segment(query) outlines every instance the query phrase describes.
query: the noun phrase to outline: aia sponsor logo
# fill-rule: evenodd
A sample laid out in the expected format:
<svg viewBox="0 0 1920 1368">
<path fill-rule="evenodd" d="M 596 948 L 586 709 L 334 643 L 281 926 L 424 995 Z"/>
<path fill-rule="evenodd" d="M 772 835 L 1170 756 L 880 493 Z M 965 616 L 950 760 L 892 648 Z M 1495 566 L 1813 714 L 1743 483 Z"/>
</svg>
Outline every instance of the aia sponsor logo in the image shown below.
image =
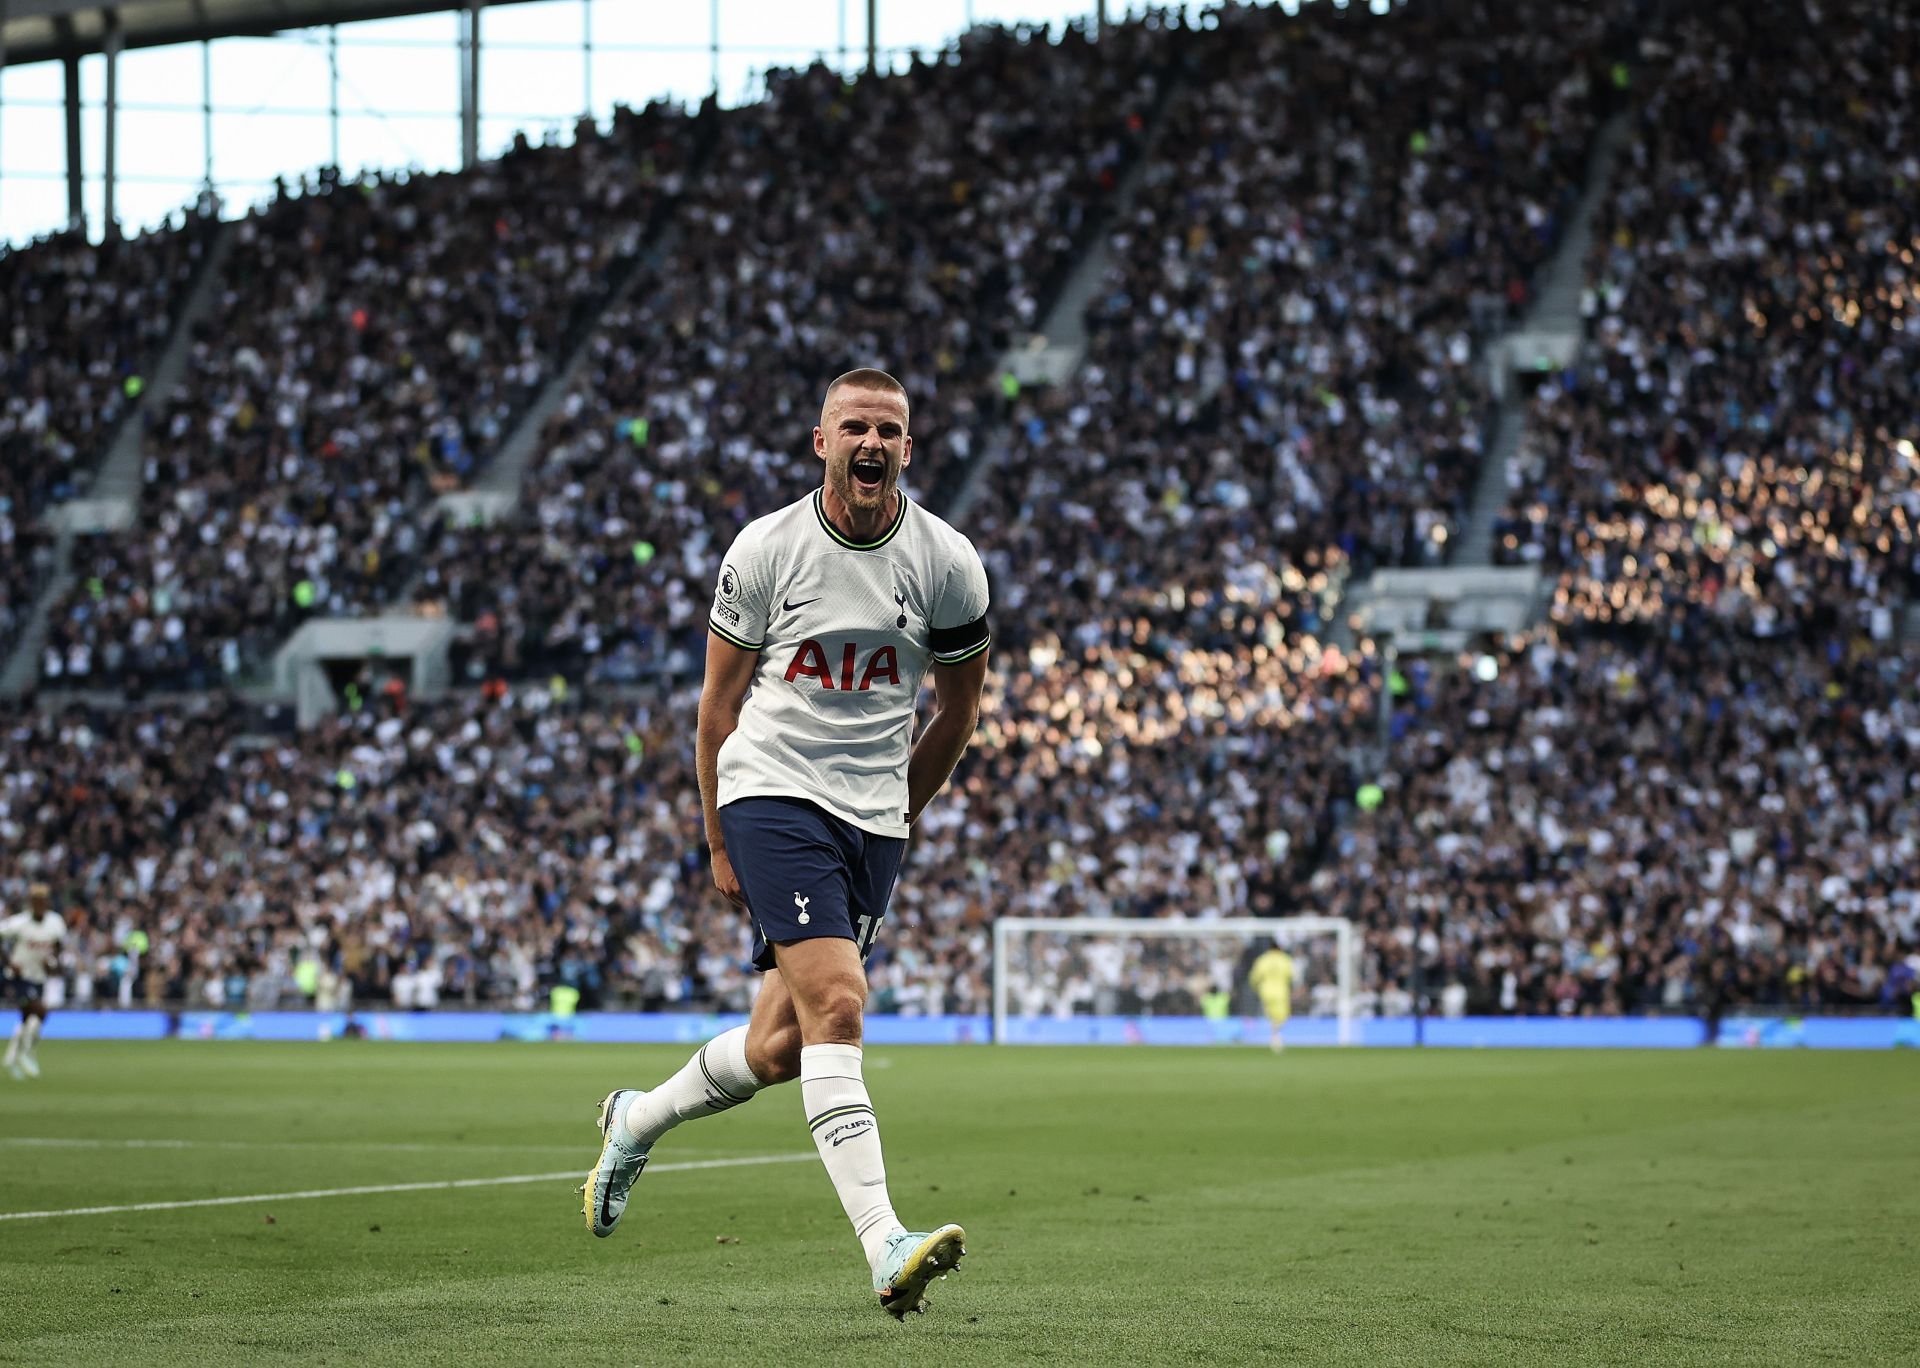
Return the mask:
<svg viewBox="0 0 1920 1368">
<path fill-rule="evenodd" d="M 861 662 L 856 644 L 851 642 L 827 645 L 809 637 L 800 644 L 785 672 L 785 681 L 794 683 L 801 678 L 813 678 L 821 690 L 866 691 L 880 684 L 901 685 L 896 649 L 888 644 L 876 648 Z"/>
</svg>

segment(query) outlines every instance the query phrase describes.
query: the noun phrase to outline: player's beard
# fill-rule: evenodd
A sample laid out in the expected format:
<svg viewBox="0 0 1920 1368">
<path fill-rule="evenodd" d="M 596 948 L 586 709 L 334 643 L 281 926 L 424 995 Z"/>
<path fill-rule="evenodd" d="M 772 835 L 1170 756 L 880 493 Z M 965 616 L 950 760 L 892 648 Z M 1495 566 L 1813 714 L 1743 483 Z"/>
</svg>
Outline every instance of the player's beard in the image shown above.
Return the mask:
<svg viewBox="0 0 1920 1368">
<path fill-rule="evenodd" d="M 852 470 L 855 458 L 851 456 L 834 463 L 830 469 L 829 480 L 835 494 L 849 510 L 865 513 L 884 512 L 898 486 L 899 468 L 892 454 L 883 454 L 881 458 L 883 469 L 883 475 L 875 493 L 866 493 L 855 479 Z"/>
</svg>

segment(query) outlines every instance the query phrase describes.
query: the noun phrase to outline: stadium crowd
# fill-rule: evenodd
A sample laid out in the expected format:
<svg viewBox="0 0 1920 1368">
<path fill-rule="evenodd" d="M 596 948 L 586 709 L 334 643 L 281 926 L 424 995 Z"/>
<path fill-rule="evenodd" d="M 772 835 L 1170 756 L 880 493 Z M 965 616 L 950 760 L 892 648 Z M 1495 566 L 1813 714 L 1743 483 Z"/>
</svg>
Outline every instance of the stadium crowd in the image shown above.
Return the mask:
<svg viewBox="0 0 1920 1368">
<path fill-rule="evenodd" d="M 688 730 L 692 691 L 649 687 L 585 701 L 558 683 L 517 689 L 500 682 L 441 702 L 411 704 L 394 689 L 310 732 L 283 735 L 238 707 L 22 714 L 6 721 L 0 840 L 7 869 L 69 889 L 75 965 L 92 981 L 124 976 L 141 999 L 264 1005 L 296 993 L 298 964 L 337 976 L 360 1001 L 418 994 L 530 1005 L 555 981 L 580 989 L 589 1003 L 742 1005 L 752 989 L 741 959 L 745 922 L 713 905 Z M 875 990 L 894 1005 L 985 1010 L 989 923 L 1016 885 L 1020 908 L 1150 916 L 1196 907 L 1219 916 L 1249 897 L 1272 903 L 1272 872 L 1306 867 L 1305 852 L 1326 841 L 1347 779 L 1338 752 L 1348 729 L 1371 719 L 1371 698 L 1338 657 L 1266 652 L 1249 679 L 1226 653 L 1088 647 L 1077 668 L 1048 642 L 996 673 L 990 717 L 957 791 L 920 829 L 875 968 Z M 149 939 L 138 967 L 124 957 L 133 929 Z"/>
<path fill-rule="evenodd" d="M 139 401 L 204 255 L 209 237 L 205 222 L 189 215 L 181 225 L 94 246 L 78 235 L 63 234 L 0 255 L 0 450 L 0 656 L 11 649 L 33 597 L 52 565 L 53 540 L 40 521 L 50 506 L 84 493 L 109 440 Z"/>
<path fill-rule="evenodd" d="M 188 377 L 149 407 L 142 520 L 132 531 L 87 539 L 75 556 L 80 582 L 57 610 L 41 668 L 48 683 L 207 688 L 256 671 L 271 648 L 308 614 L 357 615 L 395 601 L 434 536 L 433 496 L 463 486 L 486 463 L 596 305 L 615 267 L 636 260 L 657 206 L 681 192 L 696 121 L 673 106 L 654 105 L 563 147 L 520 147 L 471 173 L 344 182 L 328 171 L 228 228 L 236 237 L 216 315 L 194 338 Z"/>
<path fill-rule="evenodd" d="M 1485 1011 L 1614 1013 L 1680 1007 L 1712 992 L 1734 1001 L 1791 1007 L 1905 1005 L 1920 965 L 1920 713 L 1912 655 L 1884 654 L 1858 638 L 1821 649 L 1711 635 L 1566 636 L 1544 629 L 1496 654 L 1410 671 L 1397 707 L 1395 744 L 1378 809 L 1357 814 L 1308 885 L 1313 904 L 1362 925 L 1376 952 L 1401 959 L 1418 952 L 1430 987 L 1458 981 Z"/>
<path fill-rule="evenodd" d="M 595 1005 L 742 1007 L 744 924 L 710 889 L 687 722 L 708 594 L 732 532 L 818 479 L 804 440 L 823 377 L 882 351 L 915 396 L 923 489 L 1012 435 L 966 523 L 995 576 L 997 649 L 977 746 L 916 833 L 872 974 L 880 1010 L 983 1012 L 993 916 L 1348 915 L 1363 929 L 1362 989 L 1384 1010 L 1415 983 L 1475 1010 L 1619 1013 L 1736 1000 L 1792 1007 L 1892 1004 L 1920 972 L 1920 707 L 1913 663 L 1881 638 L 1912 561 L 1911 382 L 1899 151 L 1885 143 L 1910 101 L 1891 5 L 1847 15 L 1828 67 L 1789 64 L 1795 28 L 1717 8 L 1683 17 L 1646 88 L 1594 262 L 1592 350 L 1538 397 L 1502 548 L 1562 573 L 1554 625 L 1456 661 L 1401 661 L 1329 644 L 1347 575 L 1441 556 L 1459 522 L 1490 402 L 1473 364 L 1481 336 L 1522 304 L 1580 178 L 1624 12 L 1553 6 L 1519 29 L 1465 6 L 1356 26 L 1329 9 L 1229 11 L 1213 25 L 1138 24 L 1049 47 L 994 29 L 903 77 L 847 85 L 821 67 L 776 81 L 765 104 L 713 116 L 704 174 L 691 178 L 695 124 L 655 110 L 580 151 L 528 150 L 488 171 L 471 216 L 454 177 L 291 193 L 240 228 L 230 333 L 197 339 L 197 384 L 154 418 L 147 523 L 89 551 L 93 571 L 63 611 L 46 675 L 188 683 L 233 678 L 303 611 L 360 612 L 417 583 L 472 628 L 473 689 L 415 702 L 393 683 L 308 733 L 230 703 L 7 714 L 0 722 L 0 888 L 40 877 L 63 891 L 74 994 L 215 1005 L 474 1002 L 532 1008 L 557 984 Z M 590 338 L 586 367 L 548 428 L 518 516 L 494 528 L 433 530 L 430 497 L 467 479 L 550 368 L 576 313 L 669 197 L 677 227 Z M 1033 322 L 1077 246 L 1126 183 L 1081 376 L 1040 396 L 1000 387 L 994 361 Z M 1220 989 L 1218 955 L 1132 962 L 1096 951 L 1042 960 L 1031 1000 L 1054 1012 L 1113 1002 L 1189 1011 Z M 904 167 L 850 215 L 825 221 L 812 186 L 844 160 Z M 402 269 L 433 286 L 368 307 L 317 288 L 330 272 L 373 285 Z M 586 208 L 525 194 L 584 171 L 599 198 Z M 653 168 L 634 200 L 614 188 L 634 161 Z M 1754 252 L 1778 250 L 1795 273 L 1767 279 Z M 1834 103 L 1864 73 L 1889 93 Z M 959 102 L 988 112 L 970 125 L 936 116 Z"/>
<path fill-rule="evenodd" d="M 409 707 L 403 696 L 379 693 L 369 708 L 295 737 L 229 706 L 203 714 L 175 708 L 17 717 L 7 723 L 8 774 L 0 815 L 9 868 L 77 890 L 68 912 L 79 975 L 140 999 L 256 1007 L 327 991 L 348 1000 L 430 1005 L 441 997 L 533 1006 L 556 980 L 573 983 L 596 1001 L 615 992 L 649 1006 L 715 999 L 738 1003 L 744 983 L 733 926 L 703 905 L 699 804 L 688 760 L 670 743 L 680 726 L 668 703 L 582 708 L 545 691 L 485 691 L 431 706 Z M 137 963 L 127 953 L 133 931 L 145 941 Z"/>
<path fill-rule="evenodd" d="M 1251 680 L 1228 652 L 1158 652 L 1149 641 L 1068 652 L 1048 640 L 1000 663 L 980 740 L 954 791 L 918 829 L 873 977 L 883 1007 L 984 1011 L 993 916 L 1344 915 L 1365 933 L 1361 982 L 1371 1001 L 1405 994 L 1418 953 L 1430 992 L 1458 983 L 1474 1010 L 1609 1013 L 1690 1006 L 1704 995 L 1793 1008 L 1901 1004 L 1920 966 L 1920 714 L 1912 660 L 1854 647 L 1831 654 L 1721 638 L 1567 638 L 1546 629 L 1489 659 L 1495 671 L 1414 665 L 1397 691 L 1394 740 L 1377 805 L 1355 802 L 1354 760 L 1376 727 L 1372 661 L 1275 650 Z M 555 982 L 580 989 L 587 1004 L 740 1006 L 749 996 L 742 923 L 710 893 L 685 719 L 692 693 L 649 690 L 586 702 L 561 687 L 494 688 L 414 707 L 393 692 L 301 736 L 263 734 L 258 718 L 171 710 L 12 718 L 0 823 L 9 868 L 70 890 L 76 966 L 105 995 L 131 974 L 137 996 L 223 1006 L 311 1000 L 322 990 L 406 1006 L 453 1000 L 533 1006 Z M 1041 985 L 1060 1009 L 1143 990 L 1122 964 L 1111 982 L 1078 965 Z M 1221 986 L 1195 977 L 1155 995 L 1163 1010 Z M 124 948 L 136 927 L 150 940 L 136 967 Z"/>
<path fill-rule="evenodd" d="M 1551 250 L 1582 177 L 1608 32 L 1601 11 L 1549 6 L 1532 25 L 1501 25 L 1477 5 L 1412 11 L 1389 26 L 1346 23 L 1336 11 L 1233 10 L 1197 44 L 1188 97 L 1174 109 L 1110 238 L 1111 267 L 1088 312 L 1089 360 L 1078 380 L 1023 408 L 1006 470 L 971 521 L 1022 563 L 1052 562 L 1072 588 L 1084 573 L 1153 591 L 1176 579 L 1193 588 L 1263 564 L 1307 578 L 1324 570 L 1440 561 L 1478 466 L 1491 399 L 1474 365 L 1479 337 L 1526 301 L 1531 273 Z"/>
<path fill-rule="evenodd" d="M 1554 614 L 1561 622 L 1666 622 L 1687 630 L 1716 625 L 1762 637 L 1800 633 L 1818 637 L 1857 621 L 1883 641 L 1893 633 L 1893 604 L 1920 589 L 1920 396 L 1915 254 L 1920 252 L 1920 155 L 1904 133 L 1920 115 L 1912 74 L 1915 24 L 1905 5 L 1871 2 L 1831 10 L 1774 2 L 1756 7 L 1708 6 L 1682 16 L 1622 158 L 1599 223 L 1585 297 L 1591 338 L 1580 360 L 1539 389 L 1500 536 L 1502 560 L 1542 564 L 1560 575 Z"/>
</svg>

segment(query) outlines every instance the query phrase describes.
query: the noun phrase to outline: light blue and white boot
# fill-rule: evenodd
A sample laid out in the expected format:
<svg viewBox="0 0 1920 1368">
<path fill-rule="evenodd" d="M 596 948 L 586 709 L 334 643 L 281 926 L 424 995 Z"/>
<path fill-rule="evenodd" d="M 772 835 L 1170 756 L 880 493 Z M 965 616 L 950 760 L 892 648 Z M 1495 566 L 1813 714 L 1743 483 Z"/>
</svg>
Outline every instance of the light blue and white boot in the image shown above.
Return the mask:
<svg viewBox="0 0 1920 1368">
<path fill-rule="evenodd" d="M 966 1252 L 964 1228 L 950 1223 L 930 1233 L 897 1231 L 888 1238 L 874 1267 L 874 1287 L 883 1309 L 900 1320 L 910 1312 L 926 1312 L 924 1292 L 930 1282 L 955 1270 Z"/>
<path fill-rule="evenodd" d="M 583 1196 L 583 1211 L 589 1230 L 602 1239 L 612 1234 L 625 1211 L 632 1186 L 648 1162 L 649 1148 L 638 1145 L 622 1122 L 628 1103 L 645 1095 L 641 1090 L 616 1089 L 600 1102 L 598 1125 L 604 1139 L 599 1158 L 579 1191 Z"/>
</svg>

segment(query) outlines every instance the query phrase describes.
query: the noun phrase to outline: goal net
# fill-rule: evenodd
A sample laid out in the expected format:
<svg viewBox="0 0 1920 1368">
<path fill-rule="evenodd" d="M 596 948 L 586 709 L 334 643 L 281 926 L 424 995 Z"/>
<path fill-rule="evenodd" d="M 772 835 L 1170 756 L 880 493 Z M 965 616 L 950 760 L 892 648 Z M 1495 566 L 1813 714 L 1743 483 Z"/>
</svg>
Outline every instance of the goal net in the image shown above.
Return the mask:
<svg viewBox="0 0 1920 1368">
<path fill-rule="evenodd" d="M 1292 1015 L 1284 1039 L 1296 1044 L 1349 1044 L 1354 1038 L 1357 941 L 1352 924 L 1340 917 L 1195 921 L 1080 918 L 1001 918 L 994 926 L 993 992 L 994 1038 L 997 1043 L 1268 1044 L 1271 1030 L 1248 974 L 1257 958 L 1277 943 L 1293 958 Z"/>
</svg>

